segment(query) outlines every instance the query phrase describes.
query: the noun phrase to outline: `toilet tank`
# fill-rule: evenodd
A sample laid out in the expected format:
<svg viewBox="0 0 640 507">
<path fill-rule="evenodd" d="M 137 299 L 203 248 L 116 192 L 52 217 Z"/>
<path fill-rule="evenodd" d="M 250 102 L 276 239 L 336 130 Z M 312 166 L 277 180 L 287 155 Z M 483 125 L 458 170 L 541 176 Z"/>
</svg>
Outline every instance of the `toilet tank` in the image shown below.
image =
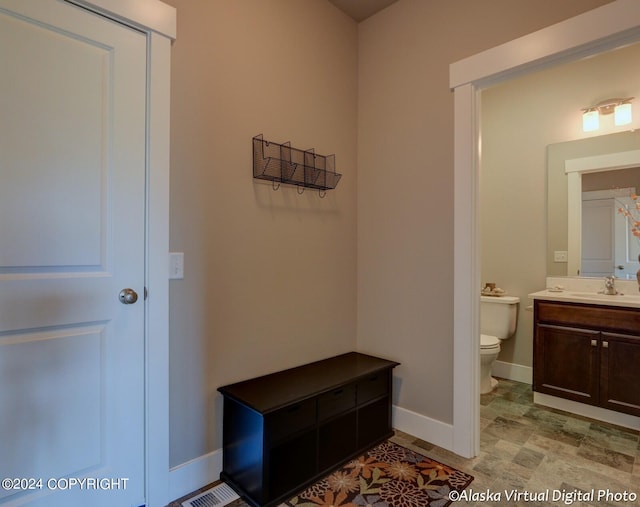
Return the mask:
<svg viewBox="0 0 640 507">
<path fill-rule="evenodd" d="M 480 311 L 480 315 L 481 333 L 495 336 L 501 340 L 509 338 L 514 334 L 516 329 L 519 298 L 511 296 L 494 297 L 490 296 L 481 296 Z"/>
</svg>

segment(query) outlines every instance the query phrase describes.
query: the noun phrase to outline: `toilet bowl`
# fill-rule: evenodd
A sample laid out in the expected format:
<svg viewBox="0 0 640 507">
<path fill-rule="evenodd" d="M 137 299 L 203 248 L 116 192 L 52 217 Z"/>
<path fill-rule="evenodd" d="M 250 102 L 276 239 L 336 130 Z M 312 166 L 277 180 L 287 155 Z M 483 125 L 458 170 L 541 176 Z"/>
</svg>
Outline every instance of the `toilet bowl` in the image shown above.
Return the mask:
<svg viewBox="0 0 640 507">
<path fill-rule="evenodd" d="M 501 349 L 501 341 L 511 338 L 515 334 L 517 323 L 517 311 L 519 303 L 519 297 L 505 296 L 499 297 L 481 296 L 480 313 L 481 334 L 480 347 L 480 394 L 486 394 L 492 391 L 499 382 L 491 376 L 492 367 Z"/>
<path fill-rule="evenodd" d="M 485 394 L 490 393 L 499 382 L 495 379 L 491 375 L 492 366 L 500 351 L 500 341 L 497 337 L 489 335 L 481 334 L 480 367 L 480 393 Z"/>
</svg>

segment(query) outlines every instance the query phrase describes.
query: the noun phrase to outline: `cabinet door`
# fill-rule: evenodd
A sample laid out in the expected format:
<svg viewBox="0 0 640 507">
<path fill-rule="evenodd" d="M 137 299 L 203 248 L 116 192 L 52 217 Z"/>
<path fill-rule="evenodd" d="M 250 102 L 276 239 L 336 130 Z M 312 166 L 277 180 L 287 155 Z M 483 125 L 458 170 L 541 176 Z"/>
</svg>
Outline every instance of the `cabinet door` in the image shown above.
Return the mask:
<svg viewBox="0 0 640 507">
<path fill-rule="evenodd" d="M 557 326 L 537 324 L 534 345 L 534 390 L 540 392 L 594 405 L 598 404 L 599 350 L 599 341 L 600 333 L 596 331 Z"/>
<path fill-rule="evenodd" d="M 327 470 L 340 463 L 357 451 L 356 443 L 357 431 L 357 418 L 356 411 L 352 411 L 333 419 L 319 426 L 318 437 L 319 471 Z"/>
<path fill-rule="evenodd" d="M 358 440 L 357 442 L 358 448 L 362 448 L 389 436 L 392 431 L 390 406 L 389 397 L 385 397 L 359 408 L 358 413 Z"/>
<path fill-rule="evenodd" d="M 280 443 L 268 452 L 267 487 L 263 494 L 262 503 L 267 503 L 276 499 L 289 492 L 293 491 L 314 477 L 317 473 L 316 462 L 317 458 L 316 449 L 316 431 L 314 429 L 301 434 L 294 438 Z"/>
<path fill-rule="evenodd" d="M 602 333 L 600 383 L 600 394 L 601 406 L 624 413 L 640 416 L 640 337 L 610 333 Z"/>
</svg>

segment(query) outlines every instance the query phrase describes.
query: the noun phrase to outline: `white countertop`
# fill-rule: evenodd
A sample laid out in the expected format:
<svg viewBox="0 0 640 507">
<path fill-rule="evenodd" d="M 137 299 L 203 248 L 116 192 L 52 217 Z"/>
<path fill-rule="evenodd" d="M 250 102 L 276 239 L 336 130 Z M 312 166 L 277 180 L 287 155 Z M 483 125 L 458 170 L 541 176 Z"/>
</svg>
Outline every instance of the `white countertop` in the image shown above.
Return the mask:
<svg viewBox="0 0 640 507">
<path fill-rule="evenodd" d="M 640 295 L 639 286 L 636 280 L 615 279 L 615 287 L 622 294 L 616 295 L 606 295 L 602 293 L 604 286 L 604 278 L 568 277 L 546 277 L 546 289 L 527 295 L 531 299 L 539 299 L 552 301 L 569 302 L 636 308 L 640 308 Z"/>
<path fill-rule="evenodd" d="M 596 292 L 576 290 L 568 290 L 547 289 L 527 295 L 529 298 L 553 301 L 583 303 L 581 304 L 592 304 L 625 307 L 640 308 L 640 292 L 630 293 L 621 293 L 617 295 L 607 295 Z"/>
</svg>

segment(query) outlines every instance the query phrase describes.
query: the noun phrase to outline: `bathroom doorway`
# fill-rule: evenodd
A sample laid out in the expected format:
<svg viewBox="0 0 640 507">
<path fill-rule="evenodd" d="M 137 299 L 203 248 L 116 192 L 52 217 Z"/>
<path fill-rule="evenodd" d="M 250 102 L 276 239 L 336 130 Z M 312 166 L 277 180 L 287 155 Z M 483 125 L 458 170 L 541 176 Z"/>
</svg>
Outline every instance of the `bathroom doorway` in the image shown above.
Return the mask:
<svg viewBox="0 0 640 507">
<path fill-rule="evenodd" d="M 636 42 L 640 39 L 640 4 L 627 0 L 617 0 L 607 5 L 453 64 L 450 67 L 450 84 L 454 92 L 454 182 L 456 190 L 454 208 L 455 217 L 454 296 L 454 451 L 468 458 L 479 453 L 479 390 L 478 379 L 479 357 L 479 300 L 480 284 L 478 199 L 479 195 L 480 139 L 479 127 L 480 91 L 510 78 L 527 75 L 543 68 L 580 59 Z"/>
</svg>

